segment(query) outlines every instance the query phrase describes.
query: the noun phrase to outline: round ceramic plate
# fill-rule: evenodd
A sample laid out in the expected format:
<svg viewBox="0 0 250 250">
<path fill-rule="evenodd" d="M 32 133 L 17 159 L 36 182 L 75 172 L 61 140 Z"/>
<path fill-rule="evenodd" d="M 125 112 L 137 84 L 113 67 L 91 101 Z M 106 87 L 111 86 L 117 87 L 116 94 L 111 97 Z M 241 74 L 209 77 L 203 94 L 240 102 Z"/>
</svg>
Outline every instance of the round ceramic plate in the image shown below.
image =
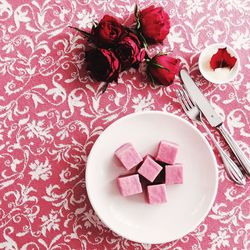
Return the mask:
<svg viewBox="0 0 250 250">
<path fill-rule="evenodd" d="M 168 113 L 157 111 L 150 111 L 131 114 L 124 117 L 116 121 L 107 128 L 99 137 L 93 146 L 88 158 L 86 170 L 86 182 L 87 192 L 91 203 L 96 213 L 105 225 L 121 236 L 133 241 L 152 244 L 163 243 L 178 239 L 195 229 L 205 218 L 212 206 L 216 195 L 218 181 L 216 160 L 211 148 L 204 136 L 193 126 L 185 120 L 174 115 Z M 167 186 L 167 203 L 153 205 L 146 203 L 143 193 L 132 196 L 124 197 L 120 195 L 117 185 L 116 180 L 119 175 L 126 174 L 126 170 L 122 167 L 114 156 L 114 152 L 118 147 L 127 142 L 131 142 L 141 155 L 154 154 L 159 141 L 164 139 L 175 142 L 180 146 L 177 156 L 176 162 L 184 163 L 184 184 Z"/>
</svg>

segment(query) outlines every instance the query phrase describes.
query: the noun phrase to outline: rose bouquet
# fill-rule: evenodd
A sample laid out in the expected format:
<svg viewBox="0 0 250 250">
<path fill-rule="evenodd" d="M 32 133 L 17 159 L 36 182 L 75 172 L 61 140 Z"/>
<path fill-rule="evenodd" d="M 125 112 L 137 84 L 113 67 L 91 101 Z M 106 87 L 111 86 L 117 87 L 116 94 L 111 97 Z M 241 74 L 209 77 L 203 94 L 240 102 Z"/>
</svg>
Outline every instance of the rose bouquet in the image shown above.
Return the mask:
<svg viewBox="0 0 250 250">
<path fill-rule="evenodd" d="M 119 73 L 132 67 L 138 69 L 140 63 L 145 62 L 147 63 L 146 71 L 150 79 L 157 84 L 160 84 L 168 86 L 172 84 L 176 75 L 179 71 L 180 60 L 169 56 L 168 54 L 160 53 L 150 58 L 147 52 L 147 46 L 163 42 L 169 32 L 170 26 L 170 22 L 168 14 L 164 11 L 162 7 L 154 7 L 153 5 L 141 11 L 136 6 L 135 11 L 135 27 L 131 28 L 124 26 L 114 17 L 106 15 L 101 19 L 99 23 L 95 23 L 89 33 L 74 27 L 69 26 L 75 29 L 84 35 L 92 46 L 85 53 L 85 59 L 87 66 L 87 70 L 89 70 L 92 77 L 98 81 L 106 82 L 103 89 L 103 93 L 110 82 L 118 80 Z"/>
</svg>

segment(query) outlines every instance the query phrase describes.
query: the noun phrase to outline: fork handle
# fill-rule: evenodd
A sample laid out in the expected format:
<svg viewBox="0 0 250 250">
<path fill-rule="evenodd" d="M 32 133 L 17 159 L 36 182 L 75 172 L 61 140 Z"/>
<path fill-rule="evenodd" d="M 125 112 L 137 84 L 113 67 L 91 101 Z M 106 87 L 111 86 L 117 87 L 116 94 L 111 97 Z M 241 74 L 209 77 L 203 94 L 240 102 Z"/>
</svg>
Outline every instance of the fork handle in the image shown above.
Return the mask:
<svg viewBox="0 0 250 250">
<path fill-rule="evenodd" d="M 245 177 L 242 173 L 241 171 L 235 163 L 225 152 L 221 147 L 212 134 L 206 125 L 201 118 L 201 122 L 206 131 L 214 143 L 217 148 L 219 152 L 225 167 L 226 171 L 230 178 L 238 184 L 241 185 L 245 185 L 246 182 Z"/>
<path fill-rule="evenodd" d="M 222 124 L 221 126 L 218 127 L 219 130 L 223 136 L 234 153 L 241 165 L 247 175 L 250 176 L 250 162 L 248 158 L 245 155 L 236 142 L 233 138 L 225 128 Z"/>
</svg>

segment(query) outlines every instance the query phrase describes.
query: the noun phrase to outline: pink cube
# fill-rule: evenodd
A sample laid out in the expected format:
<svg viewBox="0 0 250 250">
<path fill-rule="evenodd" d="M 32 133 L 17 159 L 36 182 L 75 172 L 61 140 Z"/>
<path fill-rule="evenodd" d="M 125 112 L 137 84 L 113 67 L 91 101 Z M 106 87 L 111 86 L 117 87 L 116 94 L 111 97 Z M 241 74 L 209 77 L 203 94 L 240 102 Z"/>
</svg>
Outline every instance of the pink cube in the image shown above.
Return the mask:
<svg viewBox="0 0 250 250">
<path fill-rule="evenodd" d="M 164 140 L 160 141 L 157 152 L 155 159 L 168 164 L 174 164 L 175 162 L 176 157 L 177 153 L 179 147 L 178 144 Z"/>
<path fill-rule="evenodd" d="M 170 165 L 165 167 L 165 184 L 169 185 L 174 184 L 182 184 L 183 182 L 183 165 L 181 164 L 173 164 L 175 165 Z"/>
<path fill-rule="evenodd" d="M 153 182 L 162 169 L 162 167 L 149 156 L 146 156 L 144 161 L 141 166 L 138 170 L 139 175 L 140 174 L 150 181 Z"/>
<path fill-rule="evenodd" d="M 118 177 L 117 181 L 119 190 L 122 195 L 124 196 L 128 196 L 140 193 L 142 192 L 142 187 L 139 179 L 139 175 L 138 174 L 135 174 L 131 175 L 122 177 Z"/>
<path fill-rule="evenodd" d="M 162 203 L 167 201 L 167 197 L 166 188 L 165 184 L 159 184 L 155 185 L 150 185 L 147 187 L 148 195 L 148 202 L 151 204 L 155 204 Z"/>
<path fill-rule="evenodd" d="M 115 153 L 116 157 L 120 160 L 123 166 L 128 170 L 129 170 L 139 164 L 143 159 L 141 156 L 135 149 L 131 143 L 125 143 L 116 150 Z"/>
</svg>

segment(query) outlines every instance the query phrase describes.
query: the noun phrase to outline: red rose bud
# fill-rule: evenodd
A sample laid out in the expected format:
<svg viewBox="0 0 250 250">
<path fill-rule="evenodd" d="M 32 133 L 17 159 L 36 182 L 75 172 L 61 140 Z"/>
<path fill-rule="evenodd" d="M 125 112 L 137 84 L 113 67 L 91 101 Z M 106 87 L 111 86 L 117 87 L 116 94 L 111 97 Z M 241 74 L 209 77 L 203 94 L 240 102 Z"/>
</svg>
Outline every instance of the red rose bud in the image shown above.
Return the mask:
<svg viewBox="0 0 250 250">
<path fill-rule="evenodd" d="M 234 56 L 232 56 L 228 53 L 227 48 L 220 48 L 212 57 L 210 61 L 210 66 L 214 71 L 217 68 L 222 68 L 227 67 L 231 69 L 233 68 L 237 60 Z"/>
<path fill-rule="evenodd" d="M 87 68 L 91 73 L 91 74 L 96 80 L 108 82 L 117 81 L 118 76 L 120 71 L 120 65 L 119 61 L 115 55 L 111 50 L 103 49 L 93 49 L 91 50 L 86 52 L 86 58 Z"/>
<path fill-rule="evenodd" d="M 141 11 L 139 14 L 140 29 L 145 39 L 150 43 L 159 43 L 163 41 L 169 32 L 170 28 L 170 20 L 168 14 L 164 11 L 162 7 L 157 7 L 156 9 L 153 5 Z"/>
<path fill-rule="evenodd" d="M 98 46 L 96 47 L 107 48 L 112 47 L 119 39 L 123 32 L 124 32 L 124 28 L 115 18 L 108 15 L 105 15 L 101 20 L 97 26 L 92 28 L 92 36 L 93 42 Z"/>
<path fill-rule="evenodd" d="M 147 71 L 149 75 L 153 80 L 155 82 L 161 85 L 165 85 L 168 86 L 172 84 L 175 78 L 175 75 L 179 73 L 180 67 L 180 59 L 175 59 L 177 58 L 170 57 L 165 54 L 157 54 L 156 56 L 151 59 L 147 67 Z"/>
<path fill-rule="evenodd" d="M 132 67 L 138 68 L 139 64 L 143 59 L 145 55 L 145 54 L 144 50 L 141 50 L 141 43 L 137 36 L 132 32 L 129 32 L 124 35 L 121 38 L 114 51 L 116 55 L 120 61 L 122 69 L 123 70 Z"/>
</svg>

